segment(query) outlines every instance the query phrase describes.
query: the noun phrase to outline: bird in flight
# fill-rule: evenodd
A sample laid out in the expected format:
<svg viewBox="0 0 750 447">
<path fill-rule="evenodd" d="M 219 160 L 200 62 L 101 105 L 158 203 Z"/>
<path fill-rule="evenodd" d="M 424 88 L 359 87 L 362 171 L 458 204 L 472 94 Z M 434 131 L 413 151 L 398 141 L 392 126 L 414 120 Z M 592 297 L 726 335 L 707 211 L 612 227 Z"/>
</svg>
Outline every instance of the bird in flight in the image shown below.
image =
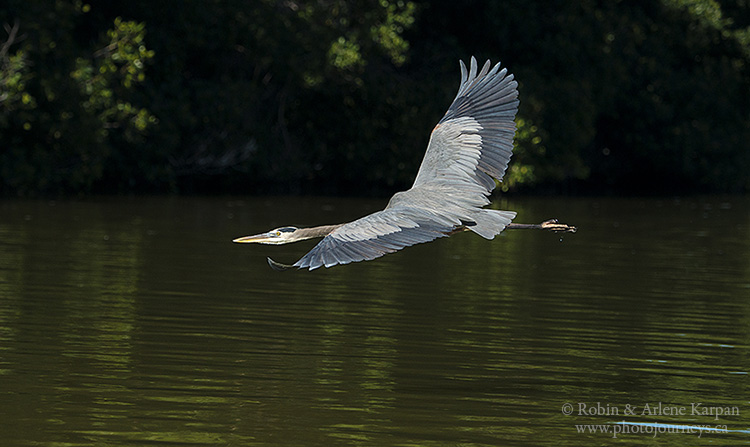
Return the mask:
<svg viewBox="0 0 750 447">
<path fill-rule="evenodd" d="M 512 224 L 515 212 L 482 208 L 490 202 L 489 197 L 496 184 L 494 179 L 501 180 L 510 160 L 516 127 L 514 121 L 519 102 L 516 80 L 498 63 L 492 67 L 489 59 L 479 71 L 476 60 L 472 56 L 469 70 L 460 60 L 461 80 L 457 95 L 444 116 L 433 129 L 427 149 L 411 189 L 394 194 L 384 209 L 348 223 L 307 228 L 284 226 L 264 233 L 233 239 L 234 243 L 284 244 L 314 238 L 323 238 L 314 248 L 292 265 L 285 265 L 267 258 L 270 266 L 278 271 L 290 268 L 312 269 L 374 259 L 412 245 L 423 243 L 465 231 L 471 231 L 487 239 L 492 239 L 505 229 L 530 228 L 561 232 L 576 232 L 576 227 L 549 220 L 539 224 Z"/>
</svg>

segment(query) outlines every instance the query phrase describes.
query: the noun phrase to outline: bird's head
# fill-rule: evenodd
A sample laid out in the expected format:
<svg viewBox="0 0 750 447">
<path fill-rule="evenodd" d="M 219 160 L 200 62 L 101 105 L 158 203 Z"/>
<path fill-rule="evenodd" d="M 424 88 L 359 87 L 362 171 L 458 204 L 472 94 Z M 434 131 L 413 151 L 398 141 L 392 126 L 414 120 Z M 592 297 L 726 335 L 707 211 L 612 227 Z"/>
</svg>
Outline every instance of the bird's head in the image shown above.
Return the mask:
<svg viewBox="0 0 750 447">
<path fill-rule="evenodd" d="M 298 240 L 295 233 L 298 231 L 298 227 L 288 226 L 272 229 L 271 231 L 255 235 L 242 237 L 232 240 L 236 243 L 255 243 L 279 245 L 294 242 Z"/>
</svg>

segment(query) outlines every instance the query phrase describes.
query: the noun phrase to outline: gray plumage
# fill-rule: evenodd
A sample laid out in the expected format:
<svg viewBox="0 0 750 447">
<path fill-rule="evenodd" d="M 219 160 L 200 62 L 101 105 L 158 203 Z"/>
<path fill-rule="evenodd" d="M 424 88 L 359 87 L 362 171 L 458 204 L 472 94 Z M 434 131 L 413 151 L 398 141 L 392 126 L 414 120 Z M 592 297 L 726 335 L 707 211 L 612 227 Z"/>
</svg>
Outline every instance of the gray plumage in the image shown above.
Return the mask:
<svg viewBox="0 0 750 447">
<path fill-rule="evenodd" d="M 501 180 L 507 168 L 512 152 L 518 101 L 517 82 L 498 64 L 492 67 L 488 60 L 479 71 L 476 61 L 472 56 L 469 69 L 461 62 L 461 81 L 457 95 L 445 115 L 433 130 L 429 144 L 412 187 L 393 196 L 385 209 L 348 223 L 309 228 L 282 227 L 262 234 L 234 239 L 240 243 L 283 244 L 322 236 L 323 240 L 292 266 L 281 264 L 267 258 L 271 267 L 282 270 L 293 267 L 313 269 L 373 259 L 415 244 L 427 242 L 462 231 L 472 231 L 489 240 L 507 228 L 533 228 L 561 232 L 575 232 L 577 228 L 551 220 L 535 225 L 511 223 L 516 212 L 485 209 L 496 180 Z"/>
<path fill-rule="evenodd" d="M 476 59 L 472 57 L 469 71 L 461 61 L 461 81 L 457 96 L 432 133 L 428 147 L 414 183 L 410 189 L 394 195 L 385 209 L 336 228 L 293 266 L 312 269 L 373 259 L 409 246 L 449 235 L 458 228 L 464 227 L 490 240 L 505 228 L 515 216 L 516 212 L 481 209 L 490 202 L 488 197 L 496 185 L 493 179 L 501 180 L 511 157 L 515 127 L 514 118 L 519 104 L 516 80 L 497 64 L 492 68 L 488 60 L 478 73 Z"/>
</svg>

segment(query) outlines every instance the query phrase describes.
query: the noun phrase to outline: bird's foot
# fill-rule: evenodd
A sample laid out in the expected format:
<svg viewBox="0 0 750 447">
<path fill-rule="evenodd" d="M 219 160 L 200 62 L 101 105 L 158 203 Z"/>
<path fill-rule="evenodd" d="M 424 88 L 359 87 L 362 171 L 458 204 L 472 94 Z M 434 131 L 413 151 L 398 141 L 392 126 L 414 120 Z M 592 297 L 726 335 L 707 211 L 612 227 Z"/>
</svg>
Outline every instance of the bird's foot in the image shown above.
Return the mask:
<svg viewBox="0 0 750 447">
<path fill-rule="evenodd" d="M 551 231 L 555 233 L 563 233 L 567 232 L 570 233 L 574 233 L 578 230 L 575 226 L 559 223 L 557 219 L 550 219 L 540 224 L 540 229 Z"/>
</svg>

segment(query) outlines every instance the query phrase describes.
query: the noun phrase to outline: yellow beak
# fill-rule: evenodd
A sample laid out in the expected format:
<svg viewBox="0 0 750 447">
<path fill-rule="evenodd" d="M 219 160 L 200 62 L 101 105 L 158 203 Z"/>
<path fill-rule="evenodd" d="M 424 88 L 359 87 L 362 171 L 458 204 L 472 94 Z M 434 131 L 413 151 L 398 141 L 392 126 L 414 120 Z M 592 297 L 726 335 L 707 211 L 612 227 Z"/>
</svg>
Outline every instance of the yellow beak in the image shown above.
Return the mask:
<svg viewBox="0 0 750 447">
<path fill-rule="evenodd" d="M 272 233 L 261 233 L 261 234 L 237 238 L 232 241 L 235 243 L 251 243 L 272 244 L 276 243 L 280 240 Z"/>
</svg>

